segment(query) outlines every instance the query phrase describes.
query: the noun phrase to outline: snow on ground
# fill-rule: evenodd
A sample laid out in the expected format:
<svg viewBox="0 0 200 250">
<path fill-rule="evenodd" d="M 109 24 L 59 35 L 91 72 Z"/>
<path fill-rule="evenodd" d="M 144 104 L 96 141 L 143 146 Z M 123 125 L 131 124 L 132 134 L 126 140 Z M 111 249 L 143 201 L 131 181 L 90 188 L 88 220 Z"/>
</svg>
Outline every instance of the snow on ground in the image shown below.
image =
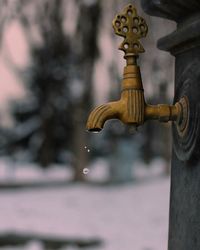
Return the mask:
<svg viewBox="0 0 200 250">
<path fill-rule="evenodd" d="M 5 157 L 6 158 L 0 157 L 0 183 L 20 183 L 39 182 L 64 181 L 68 181 L 72 180 L 73 176 L 73 172 L 71 167 L 66 165 L 52 165 L 46 169 L 43 169 L 37 165 L 32 163 L 22 162 L 15 162 Z M 133 179 L 138 180 L 142 180 L 150 178 L 154 178 L 163 175 L 164 171 L 164 167 L 166 163 L 162 159 L 156 158 L 150 164 L 146 165 L 140 161 L 134 161 L 132 169 L 132 175 Z M 100 182 L 104 181 L 109 180 L 109 164 L 107 158 L 98 158 L 86 169 L 89 174 L 85 176 L 88 180 Z"/>
<path fill-rule="evenodd" d="M 46 169 L 42 169 L 42 168 L 35 164 L 28 163 L 26 162 L 22 163 L 12 161 L 8 158 L 2 158 L 4 157 L 0 158 L 0 183 L 7 183 L 34 182 L 39 182 L 44 181 L 42 182 L 56 181 L 71 180 L 73 175 L 72 170 L 69 166 L 59 165 L 53 165 Z"/>
<path fill-rule="evenodd" d="M 105 244 L 99 249 L 106 250 L 167 250 L 168 217 L 169 197 L 169 178 L 161 177 L 153 181 L 117 186 L 95 186 L 79 184 L 65 187 L 35 189 L 0 191 L 0 232 L 10 231 L 31 232 L 70 237 L 92 238 L 93 237 L 102 239 Z M 30 249 L 39 250 L 40 248 L 27 247 L 26 249 Z"/>
</svg>

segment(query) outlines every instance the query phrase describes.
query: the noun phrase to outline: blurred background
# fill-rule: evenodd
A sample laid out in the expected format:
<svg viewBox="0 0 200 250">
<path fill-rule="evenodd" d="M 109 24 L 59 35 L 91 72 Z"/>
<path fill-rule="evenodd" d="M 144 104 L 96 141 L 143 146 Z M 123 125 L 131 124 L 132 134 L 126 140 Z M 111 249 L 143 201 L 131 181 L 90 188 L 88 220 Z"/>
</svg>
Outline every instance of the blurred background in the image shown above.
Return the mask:
<svg viewBox="0 0 200 250">
<path fill-rule="evenodd" d="M 0 0 L 0 156 L 0 249 L 23 249 L 30 250 L 63 249 L 76 250 L 80 249 L 125 250 L 156 250 L 167 249 L 168 214 L 169 200 L 169 181 L 171 150 L 171 137 L 170 124 L 160 124 L 156 122 L 148 122 L 136 132 L 117 121 L 109 121 L 102 132 L 98 134 L 90 134 L 85 131 L 85 125 L 89 114 L 93 107 L 111 100 L 117 100 L 120 95 L 120 84 L 124 65 L 123 52 L 118 50 L 121 39 L 114 34 L 112 23 L 114 16 L 121 11 L 123 7 L 132 1 L 118 0 Z M 175 23 L 158 18 L 149 17 L 142 11 L 139 0 L 134 0 L 134 4 L 138 10 L 138 14 L 145 18 L 149 27 L 148 37 L 141 41 L 146 51 L 139 59 L 146 99 L 151 104 L 172 102 L 174 71 L 174 58 L 167 53 L 160 51 L 156 48 L 157 39 L 175 30 Z"/>
</svg>

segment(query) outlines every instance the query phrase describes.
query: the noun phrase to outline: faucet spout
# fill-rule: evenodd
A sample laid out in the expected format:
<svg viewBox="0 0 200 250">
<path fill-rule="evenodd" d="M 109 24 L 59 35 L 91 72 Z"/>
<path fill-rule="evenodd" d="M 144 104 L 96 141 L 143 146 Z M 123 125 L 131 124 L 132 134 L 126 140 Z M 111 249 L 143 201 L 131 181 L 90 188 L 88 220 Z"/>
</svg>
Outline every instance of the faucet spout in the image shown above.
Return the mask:
<svg viewBox="0 0 200 250">
<path fill-rule="evenodd" d="M 105 122 L 110 119 L 118 119 L 125 124 L 133 125 L 137 127 L 145 122 L 144 121 L 145 103 L 143 89 L 142 84 L 139 67 L 136 65 L 129 65 L 124 68 L 124 77 L 122 81 L 122 87 L 121 98 L 117 101 L 108 103 L 100 106 L 94 109 L 89 116 L 88 121 L 86 127 L 88 131 L 93 132 L 100 132 L 103 128 Z"/>
<path fill-rule="evenodd" d="M 119 113 L 117 108 L 118 106 L 118 102 L 109 102 L 109 103 L 101 105 L 95 108 L 91 113 L 88 119 L 86 127 L 89 132 L 97 133 L 101 131 L 103 128 L 106 121 L 110 119 L 116 119 L 119 117 Z"/>
<path fill-rule="evenodd" d="M 112 102 L 102 105 L 94 109 L 89 116 L 88 121 L 86 127 L 88 131 L 96 133 L 102 130 L 106 121 L 110 119 L 118 119 L 125 124 L 133 125 L 137 127 L 141 125 L 147 120 L 152 119 L 162 121 L 160 122 L 176 121 L 181 119 L 182 110 L 182 106 L 188 106 L 184 103 L 187 101 L 183 101 L 184 104 L 177 103 L 174 105 L 167 105 L 161 104 L 153 106 L 146 103 L 145 99 L 139 66 L 133 64 L 131 65 L 127 65 L 124 69 L 124 76 L 122 82 L 122 86 L 121 97 L 118 101 Z"/>
</svg>

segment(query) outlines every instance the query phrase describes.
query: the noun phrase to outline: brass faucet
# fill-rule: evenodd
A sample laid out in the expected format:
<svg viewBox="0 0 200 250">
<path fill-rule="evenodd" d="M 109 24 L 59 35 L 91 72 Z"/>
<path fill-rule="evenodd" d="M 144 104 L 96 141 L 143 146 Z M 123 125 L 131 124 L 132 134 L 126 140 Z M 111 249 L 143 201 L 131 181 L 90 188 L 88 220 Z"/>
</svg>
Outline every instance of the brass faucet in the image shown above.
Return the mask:
<svg viewBox="0 0 200 250">
<path fill-rule="evenodd" d="M 174 105 L 161 104 L 153 105 L 146 104 L 144 94 L 143 86 L 141 77 L 140 68 L 137 64 L 138 55 L 145 51 L 139 40 L 139 39 L 146 36 L 148 31 L 148 27 L 145 20 L 141 17 L 137 15 L 137 10 L 131 3 L 123 9 L 122 13 L 116 15 L 112 23 L 115 33 L 120 36 L 124 37 L 124 41 L 120 45 L 119 49 L 125 52 L 124 57 L 126 61 L 126 65 L 124 68 L 121 97 L 120 100 L 102 105 L 96 108 L 91 112 L 86 125 L 88 131 L 95 132 L 100 132 L 103 128 L 105 122 L 110 119 L 119 119 L 125 124 L 134 125 L 136 128 L 141 125 L 147 120 L 158 120 L 161 122 L 175 121 L 179 133 L 182 137 L 187 130 L 189 106 L 188 100 L 186 96 L 184 96 Z"/>
</svg>

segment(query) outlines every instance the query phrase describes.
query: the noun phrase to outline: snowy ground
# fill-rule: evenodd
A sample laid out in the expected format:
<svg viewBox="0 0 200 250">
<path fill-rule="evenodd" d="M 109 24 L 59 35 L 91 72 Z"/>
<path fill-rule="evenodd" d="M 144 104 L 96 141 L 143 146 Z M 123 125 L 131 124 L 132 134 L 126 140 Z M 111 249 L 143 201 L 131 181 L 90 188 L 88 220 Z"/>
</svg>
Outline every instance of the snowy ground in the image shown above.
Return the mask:
<svg viewBox="0 0 200 250">
<path fill-rule="evenodd" d="M 105 243 L 99 250 L 167 250 L 168 213 L 169 201 L 169 178 L 160 177 L 156 180 L 152 181 L 115 187 L 111 186 L 100 187 L 96 186 L 80 185 L 56 188 L 7 191 L 0 191 L 0 232 L 10 231 L 31 232 L 45 234 L 58 235 L 60 236 L 89 238 L 96 237 L 102 239 Z M 26 249 L 37 250 L 41 249 L 39 244 L 31 244 Z"/>
<path fill-rule="evenodd" d="M 38 165 L 24 162 L 19 163 L 12 161 L 8 158 L 0 158 L 0 184 L 9 183 L 30 183 L 61 181 L 68 181 L 72 180 L 73 176 L 72 170 L 70 166 L 60 165 L 53 165 L 46 169 L 41 169 Z M 140 181 L 144 181 L 145 179 L 149 179 L 156 178 L 163 175 L 164 171 L 165 163 L 162 159 L 156 158 L 158 159 L 153 160 L 150 164 L 146 165 L 142 162 L 134 162 L 132 170 L 132 176 L 134 180 Z M 99 158 L 89 166 L 88 169 L 89 174 L 85 178 L 92 181 L 103 182 L 109 179 L 108 162 L 105 158 Z"/>
<path fill-rule="evenodd" d="M 36 233 L 36 234 L 60 236 L 68 238 L 77 238 L 88 239 L 97 238 L 103 240 L 104 244 L 99 250 L 167 250 L 168 213 L 169 201 L 169 178 L 162 177 L 164 163 L 158 159 L 151 163 L 151 166 L 146 166 L 140 162 L 135 163 L 133 167 L 133 175 L 135 180 L 132 184 L 118 186 L 86 185 L 69 185 L 65 187 L 44 188 L 36 189 L 31 188 L 14 190 L 0 190 L 0 233 L 7 232 Z M 45 171 L 34 165 L 20 164 L 13 164 L 6 159 L 0 159 L 0 183 L 4 183 L 54 181 L 66 181 L 72 179 L 72 172 L 70 168 L 66 168 L 55 166 Z M 93 181 L 100 181 L 108 179 L 108 168 L 104 159 L 100 159 L 89 167 L 89 171 L 87 178 Z M 42 246 L 37 242 L 30 242 L 23 250 L 43 250 Z M 0 248 L 6 250 L 15 250 L 12 248 Z M 67 248 L 67 250 L 76 250 L 76 248 Z M 22 247 L 16 248 L 22 250 Z"/>
<path fill-rule="evenodd" d="M 0 158 L 0 183 L 20 183 L 41 182 L 59 181 L 70 180 L 72 177 L 72 172 L 70 168 L 66 166 L 63 166 L 53 165 L 45 170 L 40 168 L 40 167 L 35 164 L 28 163 L 28 165 L 26 162 L 22 163 L 17 163 L 5 157 L 6 158 Z"/>
</svg>

